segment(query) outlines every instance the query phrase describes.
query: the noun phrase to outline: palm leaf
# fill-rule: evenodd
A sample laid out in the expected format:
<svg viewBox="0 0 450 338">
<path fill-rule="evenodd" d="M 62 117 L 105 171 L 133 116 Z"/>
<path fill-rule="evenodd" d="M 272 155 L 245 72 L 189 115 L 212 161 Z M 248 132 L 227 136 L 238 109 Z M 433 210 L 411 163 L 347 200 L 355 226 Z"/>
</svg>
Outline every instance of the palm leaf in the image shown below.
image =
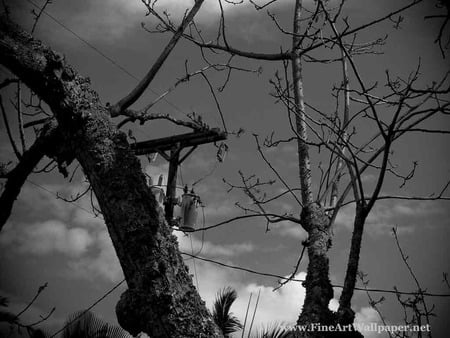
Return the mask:
<svg viewBox="0 0 450 338">
<path fill-rule="evenodd" d="M 231 333 L 235 332 L 242 328 L 242 324 L 240 322 L 230 311 L 231 307 L 233 303 L 237 298 L 237 294 L 235 290 L 230 287 L 226 287 L 218 292 L 213 306 L 213 319 L 222 332 L 225 337 L 229 337 Z"/>
<path fill-rule="evenodd" d="M 286 338 L 289 336 L 290 330 L 286 329 L 284 325 L 280 323 L 274 323 L 258 331 L 255 337 L 256 338 Z"/>
<path fill-rule="evenodd" d="M 111 325 L 105 322 L 89 311 L 86 312 L 80 311 L 73 314 L 67 318 L 66 323 L 67 327 L 64 329 L 62 337 L 65 338 L 129 338 L 130 336 L 122 329 L 116 326 Z"/>
</svg>

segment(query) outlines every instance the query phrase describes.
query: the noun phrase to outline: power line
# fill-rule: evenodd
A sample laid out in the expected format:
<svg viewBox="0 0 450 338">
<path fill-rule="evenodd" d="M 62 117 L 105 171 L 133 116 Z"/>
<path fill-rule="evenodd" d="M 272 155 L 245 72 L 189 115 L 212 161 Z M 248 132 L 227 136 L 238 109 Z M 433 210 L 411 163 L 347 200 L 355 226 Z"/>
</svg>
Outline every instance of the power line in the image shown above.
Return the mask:
<svg viewBox="0 0 450 338">
<path fill-rule="evenodd" d="M 85 310 L 75 317 L 74 319 L 67 323 L 60 329 L 52 335 L 51 334 L 50 338 L 54 337 L 76 321 L 78 320 L 89 311 L 108 296 L 122 284 L 126 281 L 123 279 L 114 286 L 114 287 L 109 290 L 103 295 L 93 303 Z M 43 186 L 32 181 L 27 179 L 27 182 L 41 189 L 54 196 L 58 199 L 58 194 L 51 190 L 46 188 Z M 94 216 L 95 217 L 99 217 L 88 209 L 85 208 L 74 202 L 68 202 L 73 204 L 76 207 Z"/>
<path fill-rule="evenodd" d="M 288 280 L 296 282 L 304 282 L 305 280 L 286 277 L 270 273 L 261 272 L 247 268 L 232 265 L 228 264 L 202 257 L 197 254 L 191 254 L 184 252 L 180 251 L 181 254 L 191 257 L 194 261 L 197 259 L 225 267 L 242 271 L 257 275 L 275 278 L 282 280 Z M 367 288 L 355 287 L 354 290 L 360 291 L 382 293 L 398 294 L 409 295 L 417 295 L 419 294 L 423 296 L 434 297 L 450 297 L 450 294 L 442 294 L 426 292 L 417 292 L 399 291 L 376 288 Z M 32 184 L 57 197 L 59 196 L 54 192 L 40 185 L 29 180 L 26 180 Z M 74 202 L 70 202 L 80 209 L 85 211 L 97 217 L 96 215 L 89 210 L 79 205 Z M 332 287 L 343 288 L 343 285 L 332 285 Z M 203 239 L 202 237 L 202 248 L 203 246 Z"/>
<path fill-rule="evenodd" d="M 44 9 L 43 12 L 44 14 L 77 38 L 97 53 L 119 69 L 134 79 L 138 81 L 139 81 L 139 79 L 122 66 L 119 64 L 113 59 L 100 50 L 98 48 L 71 29 L 68 27 L 55 17 L 46 11 Z M 40 6 L 35 3 L 31 0 L 27 0 L 28 3 L 41 10 Z"/>
<path fill-rule="evenodd" d="M 109 290 L 103 295 L 93 303 L 85 310 L 78 315 L 73 319 L 67 323 L 60 329 L 50 336 L 50 338 L 54 337 L 68 327 L 78 320 L 89 311 L 108 296 L 114 291 L 121 285 L 125 282 L 125 279 L 122 279 L 121 281 L 117 283 L 114 287 Z"/>
<path fill-rule="evenodd" d="M 47 12 L 43 6 L 42 8 L 32 0 L 25 0 L 30 4 L 41 11 L 39 12 L 44 14 L 64 29 L 70 33 L 90 48 L 117 68 L 126 74 L 130 77 L 139 82 L 141 80 L 133 74 L 124 67 L 93 44 L 88 41 L 70 28 L 54 16 Z M 187 116 L 189 119 L 189 115 L 184 112 L 176 105 L 167 99 L 168 98 L 163 97 L 162 100 L 170 106 L 176 111 L 181 114 Z M 225 122 L 219 105 L 218 107 L 219 111 L 223 124 L 224 129 L 226 130 Z M 162 95 L 157 92 L 150 87 L 147 88 L 158 97 Z M 216 97 L 213 92 L 214 99 L 218 105 Z M 144 134 L 140 129 L 136 129 L 142 134 Z M 215 115 L 212 115 L 216 121 Z"/>
<path fill-rule="evenodd" d="M 275 278 L 282 280 L 288 280 L 296 282 L 304 282 L 305 280 L 286 277 L 270 273 L 261 272 L 247 268 L 232 265 L 213 260 L 199 256 L 198 257 L 198 253 L 195 255 L 180 251 L 181 254 L 191 257 L 193 260 L 197 259 L 225 267 L 242 271 L 257 275 Z M 400 294 L 407 295 L 417 295 L 419 294 L 423 296 L 434 297 L 450 297 L 450 294 L 442 294 L 426 292 L 415 292 L 399 291 L 376 288 L 367 288 L 355 287 L 354 290 L 360 291 L 382 293 Z M 32 184 L 57 197 L 58 195 L 54 192 L 40 185 L 29 180 L 26 180 Z M 80 209 L 85 211 L 95 216 L 97 216 L 89 210 L 79 205 L 74 202 L 70 202 Z M 332 287 L 343 288 L 343 285 L 332 285 Z M 203 242 L 202 245 L 203 248 Z"/>
<path fill-rule="evenodd" d="M 296 282 L 306 282 L 302 279 L 291 278 L 278 275 L 270 273 L 261 272 L 247 268 L 232 265 L 199 256 L 180 251 L 181 254 L 207 262 L 211 263 L 228 268 L 242 271 L 257 275 L 275 278 L 283 280 L 288 280 Z M 419 295 L 431 297 L 450 297 L 450 294 L 443 294 L 424 292 L 415 292 L 399 291 L 383 289 L 375 288 L 367 288 L 355 287 L 354 290 L 369 292 L 384 293 L 398 294 L 407 295 Z M 343 288 L 343 285 L 332 285 L 332 287 L 339 288 Z"/>
<path fill-rule="evenodd" d="M 137 81 L 140 81 L 140 79 L 134 75 L 125 68 L 94 45 L 67 26 L 54 16 L 49 13 L 45 10 L 42 10 L 44 14 L 56 23 L 74 36 L 81 41 L 87 46 L 93 50 L 98 54 L 127 75 Z M 165 98 L 163 98 L 164 101 L 181 114 L 186 115 L 180 108 L 173 103 L 169 101 Z M 40 10 L 41 10 L 40 6 L 31 0 L 25 0 L 30 4 Z M 162 94 L 160 94 L 151 88 L 149 86 L 148 88 L 150 91 L 159 97 Z"/>
<path fill-rule="evenodd" d="M 43 186 L 28 179 L 26 179 L 27 182 L 47 192 L 52 195 L 54 195 L 56 199 L 61 199 L 57 193 L 48 189 Z M 84 207 L 73 201 L 65 201 L 72 204 L 77 208 L 86 212 L 90 214 L 96 218 L 98 217 L 103 218 L 102 216 L 97 215 L 90 210 Z"/>
<path fill-rule="evenodd" d="M 77 321 L 84 315 L 113 292 L 115 290 L 127 280 L 123 279 L 115 285 L 109 290 L 99 298 L 86 309 L 69 322 L 67 323 L 60 329 L 49 337 L 52 338 Z M 27 179 L 27 182 L 43 190 L 59 199 L 58 194 L 51 190 L 46 188 L 43 186 L 32 181 Z M 94 216 L 95 217 L 99 217 L 88 209 L 85 208 L 74 202 L 68 202 L 73 204 L 77 208 L 86 212 Z"/>
</svg>

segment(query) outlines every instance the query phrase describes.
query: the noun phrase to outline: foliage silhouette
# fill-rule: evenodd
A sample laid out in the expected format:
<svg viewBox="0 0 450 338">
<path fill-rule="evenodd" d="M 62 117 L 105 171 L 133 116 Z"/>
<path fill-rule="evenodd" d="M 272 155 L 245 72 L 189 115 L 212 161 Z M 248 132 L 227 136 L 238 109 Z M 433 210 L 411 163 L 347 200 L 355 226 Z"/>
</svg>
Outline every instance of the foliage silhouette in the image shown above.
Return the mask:
<svg viewBox="0 0 450 338">
<path fill-rule="evenodd" d="M 230 287 L 225 287 L 217 293 L 215 301 L 213 307 L 213 319 L 216 324 L 220 329 L 224 336 L 225 337 L 230 337 L 230 334 L 237 331 L 242 328 L 242 324 L 240 322 L 233 314 L 230 310 L 231 306 L 237 298 L 237 294 L 235 290 Z"/>
</svg>

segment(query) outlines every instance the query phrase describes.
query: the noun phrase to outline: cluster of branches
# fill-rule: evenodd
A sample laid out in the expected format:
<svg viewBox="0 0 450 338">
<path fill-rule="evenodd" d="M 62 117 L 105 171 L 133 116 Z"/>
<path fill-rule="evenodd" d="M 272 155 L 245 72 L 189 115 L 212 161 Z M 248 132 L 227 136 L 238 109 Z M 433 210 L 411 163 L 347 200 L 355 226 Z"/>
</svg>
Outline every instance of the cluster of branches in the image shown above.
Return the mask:
<svg viewBox="0 0 450 338">
<path fill-rule="evenodd" d="M 5 323 L 9 325 L 10 329 L 10 334 L 16 329 L 19 335 L 22 331 L 26 332 L 30 338 L 45 338 L 45 332 L 38 328 L 40 324 L 48 320 L 54 312 L 56 308 L 52 308 L 46 315 L 40 317 L 40 319 L 31 323 L 24 323 L 21 317 L 28 311 L 48 285 L 47 283 L 46 283 L 39 287 L 35 295 L 21 311 L 16 314 L 10 312 L 6 310 L 9 304 L 9 301 L 6 297 L 0 296 L 0 307 L 6 308 L 0 311 L 0 323 Z"/>
<path fill-rule="evenodd" d="M 417 327 L 426 328 L 427 330 L 416 332 L 418 333 L 405 331 L 395 332 L 387 332 L 390 338 L 400 338 L 413 337 L 417 334 L 418 337 L 432 337 L 431 323 L 430 318 L 437 316 L 434 303 L 430 306 L 429 302 L 424 295 L 426 292 L 413 269 L 405 252 L 400 243 L 397 228 L 392 228 L 392 233 L 403 263 L 407 269 L 409 275 L 417 288 L 417 292 L 411 295 L 403 295 L 395 286 L 394 288 L 397 301 L 401 308 L 402 319 L 404 323 L 410 327 L 416 326 Z M 358 277 L 365 289 L 369 301 L 369 305 L 376 311 L 382 323 L 385 325 L 389 322 L 383 313 L 381 308 L 386 299 L 383 295 L 375 300 L 368 288 L 369 281 L 366 274 L 360 271 Z M 443 282 L 447 288 L 450 288 L 447 277 L 447 273 L 443 273 Z"/>
</svg>

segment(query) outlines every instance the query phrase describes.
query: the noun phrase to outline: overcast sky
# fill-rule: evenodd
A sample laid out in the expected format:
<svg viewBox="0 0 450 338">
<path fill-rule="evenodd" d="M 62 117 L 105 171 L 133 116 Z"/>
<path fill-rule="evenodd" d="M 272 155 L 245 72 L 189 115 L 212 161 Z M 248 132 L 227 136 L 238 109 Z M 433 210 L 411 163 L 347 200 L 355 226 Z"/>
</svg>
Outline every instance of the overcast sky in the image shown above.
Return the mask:
<svg viewBox="0 0 450 338">
<path fill-rule="evenodd" d="M 55 314 L 46 322 L 51 333 L 59 328 L 68 314 L 87 307 L 124 278 L 101 216 L 95 218 L 88 197 L 72 204 L 56 198 L 56 192 L 69 198 L 87 186 L 79 173 L 70 184 L 57 173 L 32 175 L 23 188 L 10 219 L 0 235 L 0 293 L 11 300 L 10 310 L 17 312 L 33 297 L 38 287 L 48 281 L 47 288 L 23 318 L 32 321 L 56 306 Z M 43 14 L 34 34 L 60 53 L 83 75 L 89 76 L 103 103 L 114 102 L 129 91 L 155 60 L 169 36 L 159 34 L 150 34 L 141 28 L 142 21 L 151 29 L 155 24 L 139 0 L 79 1 L 55 1 L 46 9 L 59 23 Z M 249 202 L 241 192 L 229 189 L 222 179 L 239 184 L 239 169 L 246 175 L 256 174 L 265 181 L 276 178 L 257 153 L 253 133 L 266 137 L 273 131 L 280 138 L 290 134 L 285 110 L 270 95 L 272 88 L 269 82 L 280 65 L 236 58 L 236 65 L 253 69 L 261 68 L 261 74 L 234 72 L 226 89 L 218 95 L 228 130 L 246 129 L 241 138 L 229 137 L 229 152 L 223 164 L 216 161 L 216 148 L 212 145 L 201 146 L 183 163 L 178 183 L 191 185 L 202 178 L 195 188 L 205 205 L 204 220 L 200 211 L 199 226 L 212 225 L 242 213 L 234 204 Z M 415 290 L 415 285 L 401 259 L 391 232 L 392 227 L 398 227 L 401 244 L 423 287 L 431 292 L 449 293 L 443 281 L 443 272 L 449 272 L 449 208 L 446 202 L 384 201 L 378 203 L 369 217 L 362 247 L 360 270 L 367 274 L 371 288 Z M 290 274 L 297 260 L 305 234 L 296 224 L 285 222 L 272 226 L 268 233 L 262 219 L 249 219 L 188 236 L 176 231 L 182 251 L 201 251 L 200 256 L 259 271 L 285 276 Z M 357 57 L 357 64 L 368 83 L 383 82 L 387 68 L 392 74 L 404 76 L 416 67 L 420 59 L 425 84 L 438 79 L 450 68 L 434 42 L 439 26 L 422 18 L 427 13 L 434 13 L 433 0 L 405 13 L 401 29 L 395 30 L 390 20 L 361 34 L 361 42 L 390 34 L 382 49 L 385 54 Z M 292 323 L 297 319 L 305 293 L 300 283 L 291 282 L 276 292 L 277 279 L 224 268 L 207 262 L 186 260 L 201 295 L 210 308 L 216 292 L 226 286 L 233 286 L 239 294 L 232 311 L 243 321 L 249 296 L 261 292 L 254 327 L 274 321 Z M 394 146 L 393 162 L 402 174 L 408 174 L 415 160 L 419 163 L 414 179 L 401 188 L 402 179 L 388 178 L 383 192 L 426 196 L 439 191 L 449 179 L 450 163 L 445 139 L 440 136 L 415 134 Z M 242 49 L 266 52 L 279 52 L 280 46 L 289 47 L 290 40 L 281 34 L 267 15 L 247 5 L 225 7 L 229 43 Z M 186 114 L 196 112 L 211 126 L 223 128 L 219 113 L 204 81 L 196 77 L 155 106 L 155 111 L 186 119 Z M 199 50 L 182 40 L 136 107 L 143 107 L 184 75 L 185 59 L 191 71 L 203 66 Z M 308 103 L 329 114 L 336 105 L 329 91 L 341 82 L 340 65 L 320 65 L 306 64 L 304 74 L 305 97 Z M 333 245 L 330 252 L 332 284 L 342 284 L 350 240 L 353 206 L 343 208 L 337 219 Z M 390 1 L 348 0 L 345 9 L 351 25 L 356 25 L 384 15 L 408 1 Z M 266 152 L 268 157 L 292 187 L 298 187 L 296 149 L 293 143 Z M 142 126 L 126 126 L 139 141 L 187 132 L 161 121 Z M 206 0 L 196 20 L 206 36 L 214 37 L 219 16 L 217 2 Z M 436 336 L 443 336 L 449 328 L 446 318 L 450 308 L 448 299 L 430 298 L 428 303 L 435 304 L 438 317 L 431 319 Z M 369 306 L 365 292 L 356 292 L 353 301 L 359 322 L 379 322 L 379 316 Z M 14 17 L 28 30 L 32 27 L 31 0 L 8 0 Z M 115 323 L 114 307 L 125 286 L 121 287 L 94 308 L 94 312 L 111 323 Z M 389 323 L 402 323 L 402 310 L 394 295 L 385 295 L 386 299 L 380 308 Z M 292 1 L 281 0 L 280 4 L 271 8 L 285 28 L 291 28 Z M 142 157 L 142 169 L 154 178 L 167 173 L 167 164 L 160 157 L 152 164 Z M 160 0 L 161 8 L 165 7 L 177 22 L 190 1 Z M 298 214 L 301 210 L 292 198 L 286 197 L 271 205 L 273 212 Z M 0 125 L 0 161 L 13 158 L 2 121 Z M 312 155 L 313 177 L 318 178 L 320 156 Z M 224 82 L 224 74 L 209 73 L 216 87 Z M 283 186 L 278 181 L 268 189 L 269 195 L 282 191 Z M 449 129 L 445 119 L 436 119 L 429 125 Z M 296 277 L 304 279 L 307 262 L 304 258 Z M 341 289 L 336 288 L 331 307 L 336 307 Z M 375 176 L 369 173 L 363 177 L 369 188 Z M 8 77 L 8 71 L 2 67 L 0 77 Z M 361 136 L 370 131 L 368 127 L 363 127 Z M 382 294 L 371 294 L 376 299 Z"/>
</svg>

